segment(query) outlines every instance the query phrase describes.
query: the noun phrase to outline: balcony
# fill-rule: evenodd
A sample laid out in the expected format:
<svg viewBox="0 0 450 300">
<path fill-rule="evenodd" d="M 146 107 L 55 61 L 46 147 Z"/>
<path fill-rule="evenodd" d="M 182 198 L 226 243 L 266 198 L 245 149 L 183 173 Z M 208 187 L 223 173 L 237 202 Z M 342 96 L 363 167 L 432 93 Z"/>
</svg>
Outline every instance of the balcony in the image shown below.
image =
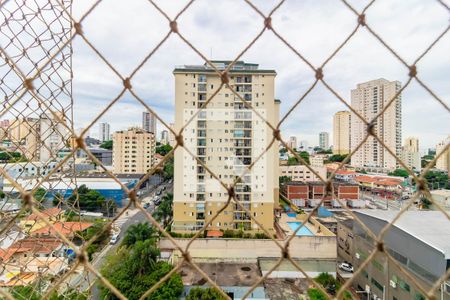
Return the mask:
<svg viewBox="0 0 450 300">
<path fill-rule="evenodd" d="M 205 201 L 205 195 L 203 194 L 197 194 L 196 197 L 196 201 Z"/>
<path fill-rule="evenodd" d="M 251 147 L 251 140 L 235 140 L 234 143 L 234 147 Z"/>
<path fill-rule="evenodd" d="M 197 146 L 200 147 L 206 147 L 206 139 L 205 139 L 201 138 L 203 139 L 198 139 L 197 142 Z"/>
<path fill-rule="evenodd" d="M 204 148 L 198 148 L 197 151 L 197 155 L 200 156 L 205 156 L 206 154 L 206 149 Z"/>
</svg>

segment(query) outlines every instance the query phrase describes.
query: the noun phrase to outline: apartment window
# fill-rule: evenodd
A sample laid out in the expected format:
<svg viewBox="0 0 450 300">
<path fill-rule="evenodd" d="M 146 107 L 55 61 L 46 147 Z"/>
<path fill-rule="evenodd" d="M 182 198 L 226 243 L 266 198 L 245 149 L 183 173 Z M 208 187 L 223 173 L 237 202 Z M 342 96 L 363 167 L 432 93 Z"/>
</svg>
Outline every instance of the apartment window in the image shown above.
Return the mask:
<svg viewBox="0 0 450 300">
<path fill-rule="evenodd" d="M 384 289 L 383 285 L 378 282 L 378 281 L 373 278 L 371 279 L 371 283 L 381 291 L 382 291 L 383 293 Z"/>
</svg>

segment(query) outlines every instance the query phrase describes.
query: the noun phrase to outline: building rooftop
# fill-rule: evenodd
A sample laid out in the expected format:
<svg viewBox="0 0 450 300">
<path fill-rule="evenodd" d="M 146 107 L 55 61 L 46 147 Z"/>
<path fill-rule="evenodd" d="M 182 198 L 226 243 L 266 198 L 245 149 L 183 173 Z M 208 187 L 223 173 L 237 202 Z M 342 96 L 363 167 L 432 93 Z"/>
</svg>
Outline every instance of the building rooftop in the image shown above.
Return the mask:
<svg viewBox="0 0 450 300">
<path fill-rule="evenodd" d="M 450 190 L 446 189 L 441 189 L 443 190 L 433 190 L 429 192 L 433 195 L 445 196 L 446 197 L 450 196 Z"/>
<path fill-rule="evenodd" d="M 265 69 L 260 69 L 258 64 L 251 63 L 247 63 L 243 61 L 237 61 L 229 71 L 231 73 L 257 73 L 276 74 L 275 70 Z M 185 72 L 212 73 L 216 71 L 208 64 L 206 63 L 202 65 L 189 65 L 179 66 L 175 67 L 173 73 L 187 73 Z M 210 62 L 219 70 L 223 70 L 227 68 L 232 61 L 222 60 L 214 60 Z"/>
<path fill-rule="evenodd" d="M 52 218 L 50 217 L 55 217 L 62 213 L 62 211 L 60 208 L 56 207 L 53 207 L 40 212 L 45 217 Z M 30 221 L 37 220 L 39 219 L 38 215 L 34 213 L 33 213 L 26 217 L 26 220 Z"/>
<path fill-rule="evenodd" d="M 392 225 L 409 234 L 415 238 L 443 253 L 446 259 L 450 259 L 450 220 L 441 211 L 405 211 L 402 216 Z M 391 222 L 396 217 L 399 212 L 398 211 L 374 210 L 360 210 L 353 213 L 360 214 L 379 219 L 387 223 Z"/>
<path fill-rule="evenodd" d="M 70 236 L 74 234 L 75 232 L 79 231 L 83 231 L 92 226 L 93 225 L 92 223 L 78 222 L 58 222 L 54 224 L 52 225 L 54 226 L 47 226 L 39 229 L 33 232 L 32 235 L 37 236 L 57 236 L 57 235 L 56 231 L 66 236 Z"/>
</svg>

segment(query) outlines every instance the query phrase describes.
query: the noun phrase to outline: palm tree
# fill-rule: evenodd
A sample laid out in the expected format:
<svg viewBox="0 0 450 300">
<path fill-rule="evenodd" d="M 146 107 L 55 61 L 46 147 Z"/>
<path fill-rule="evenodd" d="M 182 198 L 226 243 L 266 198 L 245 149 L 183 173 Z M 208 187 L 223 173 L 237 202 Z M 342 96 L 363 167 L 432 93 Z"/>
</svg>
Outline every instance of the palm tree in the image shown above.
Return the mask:
<svg viewBox="0 0 450 300">
<path fill-rule="evenodd" d="M 173 206 L 172 208 L 173 200 L 173 195 L 174 194 L 168 193 L 163 196 L 161 204 L 157 207 L 153 215 L 157 221 L 162 222 L 163 222 L 163 226 L 164 228 L 167 226 L 173 215 Z"/>
<path fill-rule="evenodd" d="M 123 240 L 122 245 L 127 246 L 127 247 L 132 246 L 139 241 L 143 241 L 150 240 L 156 238 L 157 234 L 157 232 L 154 227 L 149 224 L 150 223 L 144 222 L 146 223 L 140 223 L 131 225 L 126 232 L 125 236 Z"/>
</svg>

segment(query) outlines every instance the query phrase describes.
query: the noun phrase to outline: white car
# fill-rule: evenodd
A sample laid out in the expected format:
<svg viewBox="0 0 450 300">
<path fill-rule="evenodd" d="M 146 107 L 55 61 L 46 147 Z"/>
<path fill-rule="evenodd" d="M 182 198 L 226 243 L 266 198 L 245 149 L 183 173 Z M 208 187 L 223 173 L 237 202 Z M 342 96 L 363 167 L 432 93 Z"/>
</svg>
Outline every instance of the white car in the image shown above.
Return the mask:
<svg viewBox="0 0 450 300">
<path fill-rule="evenodd" d="M 118 240 L 118 235 L 114 235 L 111 237 L 110 244 L 112 245 L 116 244 Z"/>
<path fill-rule="evenodd" d="M 352 265 L 348 263 L 344 262 L 338 265 L 339 269 L 343 270 L 347 272 L 353 273 L 354 270 Z"/>
</svg>

